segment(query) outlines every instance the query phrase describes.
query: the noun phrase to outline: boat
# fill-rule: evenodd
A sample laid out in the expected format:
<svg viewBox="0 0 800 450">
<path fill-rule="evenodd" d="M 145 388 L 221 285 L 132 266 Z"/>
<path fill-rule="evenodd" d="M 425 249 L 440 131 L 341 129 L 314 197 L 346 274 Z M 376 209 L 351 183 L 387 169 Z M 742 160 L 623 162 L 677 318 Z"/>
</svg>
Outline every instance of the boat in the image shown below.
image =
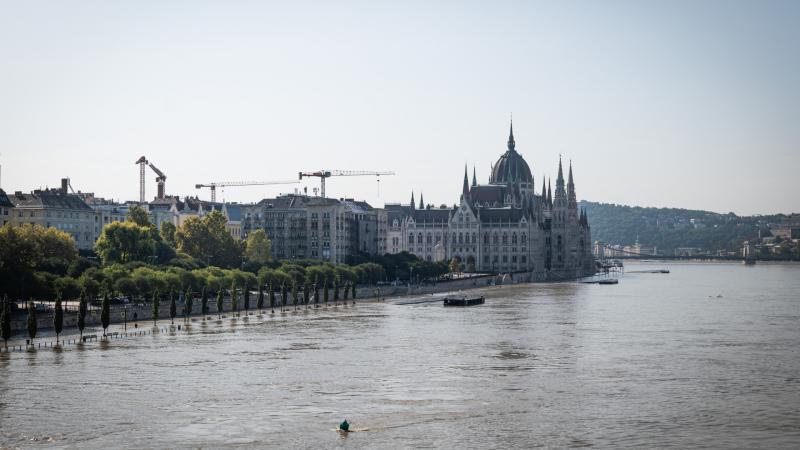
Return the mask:
<svg viewBox="0 0 800 450">
<path fill-rule="evenodd" d="M 756 260 L 754 259 L 748 258 L 743 261 L 744 266 L 745 265 L 754 265 L 756 264 Z"/>
<path fill-rule="evenodd" d="M 618 279 L 614 278 L 609 278 L 611 279 L 603 279 L 598 281 L 597 284 L 605 285 L 609 285 L 618 284 Z"/>
<path fill-rule="evenodd" d="M 456 297 L 452 297 L 448 296 L 443 299 L 443 306 L 470 306 L 484 304 L 485 302 L 485 297 L 483 296 L 468 298 L 465 296 Z"/>
</svg>

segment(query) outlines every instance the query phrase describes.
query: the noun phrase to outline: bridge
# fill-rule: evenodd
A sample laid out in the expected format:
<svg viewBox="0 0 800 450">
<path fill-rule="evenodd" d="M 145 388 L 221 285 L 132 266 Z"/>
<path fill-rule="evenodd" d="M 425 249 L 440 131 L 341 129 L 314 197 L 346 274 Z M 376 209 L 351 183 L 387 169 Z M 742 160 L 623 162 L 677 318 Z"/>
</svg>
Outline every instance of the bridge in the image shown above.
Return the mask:
<svg viewBox="0 0 800 450">
<path fill-rule="evenodd" d="M 604 250 L 609 250 L 613 252 L 615 256 L 611 257 L 604 257 L 598 259 L 640 259 L 663 260 L 692 260 L 715 261 L 743 261 L 746 259 L 741 256 L 721 256 L 706 254 L 701 254 L 688 256 L 668 255 L 655 255 L 637 252 L 634 252 L 612 247 L 609 245 L 604 245 Z"/>
</svg>

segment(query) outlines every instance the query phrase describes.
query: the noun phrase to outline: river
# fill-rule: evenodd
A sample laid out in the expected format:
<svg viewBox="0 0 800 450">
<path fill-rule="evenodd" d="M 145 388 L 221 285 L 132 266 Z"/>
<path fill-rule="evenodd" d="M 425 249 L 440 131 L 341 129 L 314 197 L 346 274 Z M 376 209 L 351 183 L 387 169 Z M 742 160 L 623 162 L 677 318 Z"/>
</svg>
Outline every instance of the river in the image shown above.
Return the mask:
<svg viewBox="0 0 800 450">
<path fill-rule="evenodd" d="M 288 448 L 500 448 L 561 447 L 636 448 L 738 447 L 743 448 L 797 448 L 800 444 L 800 265 L 763 265 L 647 263 L 629 266 L 617 286 L 565 283 L 506 286 L 479 290 L 488 297 L 486 305 L 468 308 L 444 308 L 439 304 L 396 305 L 391 301 L 244 319 L 192 323 L 188 330 L 54 349 L 0 354 L 0 446 L 43 448 L 261 447 Z M 342 435 L 332 430 L 346 416 L 360 432 Z M 652 268 L 669 268 L 670 274 L 629 273 Z"/>
</svg>

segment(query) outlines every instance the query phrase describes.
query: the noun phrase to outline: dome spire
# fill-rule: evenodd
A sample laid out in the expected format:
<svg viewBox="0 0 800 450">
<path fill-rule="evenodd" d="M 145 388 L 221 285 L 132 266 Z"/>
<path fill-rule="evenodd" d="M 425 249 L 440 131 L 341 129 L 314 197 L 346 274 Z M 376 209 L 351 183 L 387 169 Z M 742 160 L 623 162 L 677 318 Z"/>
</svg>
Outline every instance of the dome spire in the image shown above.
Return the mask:
<svg viewBox="0 0 800 450">
<path fill-rule="evenodd" d="M 510 130 L 509 139 L 507 144 L 509 152 L 510 151 L 515 151 L 515 142 L 513 132 L 513 114 L 510 123 Z"/>
</svg>

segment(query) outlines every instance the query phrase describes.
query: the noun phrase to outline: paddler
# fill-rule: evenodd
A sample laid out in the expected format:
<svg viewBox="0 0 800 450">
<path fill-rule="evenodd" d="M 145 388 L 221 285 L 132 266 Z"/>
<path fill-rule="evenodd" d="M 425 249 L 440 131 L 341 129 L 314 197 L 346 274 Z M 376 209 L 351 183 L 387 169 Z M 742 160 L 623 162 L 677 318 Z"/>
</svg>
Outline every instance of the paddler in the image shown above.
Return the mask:
<svg viewBox="0 0 800 450">
<path fill-rule="evenodd" d="M 344 421 L 340 423 L 339 428 L 342 431 L 348 432 L 349 431 L 349 427 L 350 425 L 346 419 Z"/>
</svg>

